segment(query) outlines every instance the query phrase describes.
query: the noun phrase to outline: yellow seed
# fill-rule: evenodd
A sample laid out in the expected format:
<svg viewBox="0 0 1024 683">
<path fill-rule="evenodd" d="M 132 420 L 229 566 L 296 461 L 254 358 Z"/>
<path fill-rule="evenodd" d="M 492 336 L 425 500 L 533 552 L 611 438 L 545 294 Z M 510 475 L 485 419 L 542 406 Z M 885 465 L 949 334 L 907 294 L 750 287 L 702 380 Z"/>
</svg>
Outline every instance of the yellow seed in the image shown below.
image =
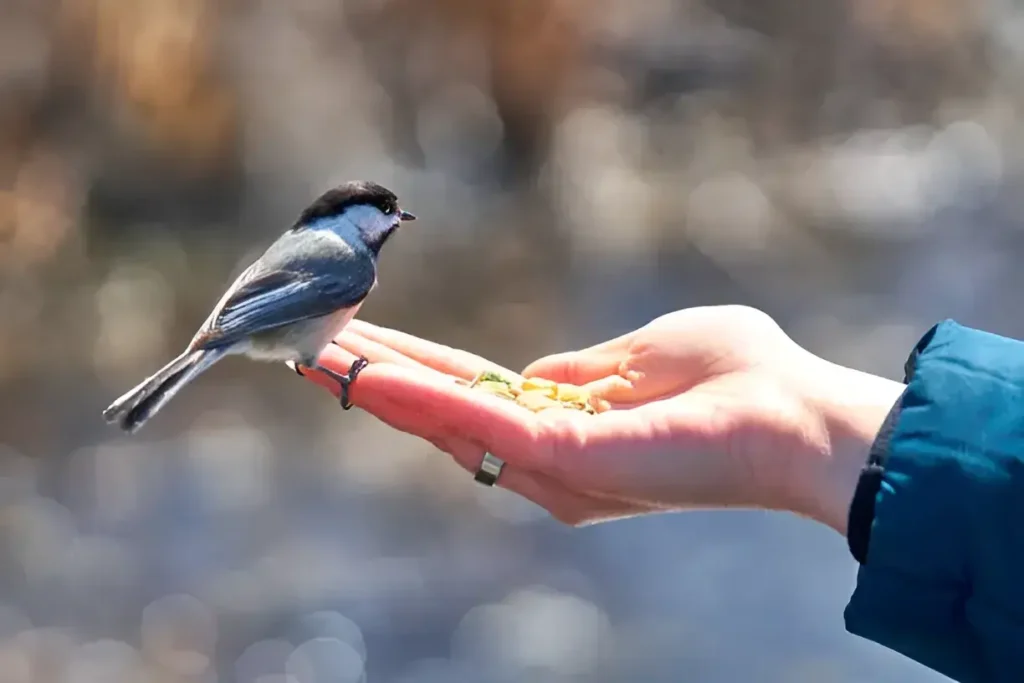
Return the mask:
<svg viewBox="0 0 1024 683">
<path fill-rule="evenodd" d="M 517 403 L 534 412 L 538 412 L 545 409 L 562 407 L 562 404 L 545 395 L 542 391 L 527 391 L 520 394 L 517 398 Z"/>
<path fill-rule="evenodd" d="M 531 391 L 543 391 L 546 395 L 553 396 L 557 385 L 555 382 L 541 378 L 525 378 L 522 383 L 522 391 L 526 392 Z"/>
<path fill-rule="evenodd" d="M 581 387 L 569 384 L 561 383 L 557 385 L 557 398 L 562 401 L 586 403 L 589 398 L 589 393 Z"/>
<path fill-rule="evenodd" d="M 564 409 L 575 410 L 591 414 L 596 414 L 606 407 L 581 387 L 570 384 L 561 384 L 541 378 L 522 378 L 518 376 L 511 380 L 493 371 L 482 371 L 471 382 L 461 381 L 471 387 L 505 399 L 512 400 L 535 413 L 551 409 Z"/>
</svg>

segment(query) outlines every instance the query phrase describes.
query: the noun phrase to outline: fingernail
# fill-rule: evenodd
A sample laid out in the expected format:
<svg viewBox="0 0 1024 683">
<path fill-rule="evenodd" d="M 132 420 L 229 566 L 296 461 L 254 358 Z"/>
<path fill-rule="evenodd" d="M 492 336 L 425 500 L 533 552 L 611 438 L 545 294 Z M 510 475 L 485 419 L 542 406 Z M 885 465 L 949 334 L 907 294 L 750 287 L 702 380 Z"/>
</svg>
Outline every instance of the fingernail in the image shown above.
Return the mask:
<svg viewBox="0 0 1024 683">
<path fill-rule="evenodd" d="M 291 361 L 286 361 L 285 364 L 296 374 L 301 377 L 304 377 L 304 373 L 302 373 L 298 366 L 295 362 Z"/>
</svg>

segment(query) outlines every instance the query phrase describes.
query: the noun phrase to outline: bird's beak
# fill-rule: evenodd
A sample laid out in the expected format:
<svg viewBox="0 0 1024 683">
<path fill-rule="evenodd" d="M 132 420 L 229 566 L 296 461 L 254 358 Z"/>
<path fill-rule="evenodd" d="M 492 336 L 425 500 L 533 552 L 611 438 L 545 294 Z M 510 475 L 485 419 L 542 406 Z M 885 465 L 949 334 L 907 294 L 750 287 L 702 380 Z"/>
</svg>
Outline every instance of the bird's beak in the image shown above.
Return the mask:
<svg viewBox="0 0 1024 683">
<path fill-rule="evenodd" d="M 407 211 L 403 210 L 399 213 L 401 221 L 415 221 L 417 216 Z"/>
</svg>

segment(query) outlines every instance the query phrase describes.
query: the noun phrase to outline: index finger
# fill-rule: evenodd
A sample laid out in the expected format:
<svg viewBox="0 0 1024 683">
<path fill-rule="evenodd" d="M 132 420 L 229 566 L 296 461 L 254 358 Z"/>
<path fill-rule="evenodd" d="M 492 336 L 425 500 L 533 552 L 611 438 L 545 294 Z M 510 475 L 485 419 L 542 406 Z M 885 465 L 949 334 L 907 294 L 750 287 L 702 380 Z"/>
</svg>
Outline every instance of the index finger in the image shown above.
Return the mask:
<svg viewBox="0 0 1024 683">
<path fill-rule="evenodd" d="M 441 372 L 468 380 L 472 379 L 482 371 L 493 371 L 510 378 L 521 378 L 519 374 L 484 358 L 469 352 L 426 340 L 404 332 L 382 327 L 358 320 L 352 320 L 346 327 L 344 333 L 338 339 L 339 344 L 345 345 L 345 333 L 357 335 L 388 347 L 424 365 Z"/>
</svg>

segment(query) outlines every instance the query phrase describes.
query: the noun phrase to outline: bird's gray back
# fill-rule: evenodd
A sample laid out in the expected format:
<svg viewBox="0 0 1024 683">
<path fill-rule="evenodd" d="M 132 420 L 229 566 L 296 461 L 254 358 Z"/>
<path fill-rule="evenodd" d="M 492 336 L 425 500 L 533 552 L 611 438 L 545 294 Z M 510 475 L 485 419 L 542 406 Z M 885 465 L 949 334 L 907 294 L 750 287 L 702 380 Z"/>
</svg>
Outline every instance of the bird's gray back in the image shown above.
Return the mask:
<svg viewBox="0 0 1024 683">
<path fill-rule="evenodd" d="M 351 268 L 363 275 L 367 272 L 371 272 L 375 275 L 375 265 L 372 253 L 355 239 L 346 239 L 333 231 L 307 231 L 299 232 L 287 231 L 271 244 L 255 264 L 255 275 L 271 271 L 290 271 L 316 273 L 345 272 Z"/>
<path fill-rule="evenodd" d="M 360 242 L 350 243 L 333 231 L 304 231 L 299 233 L 287 232 L 268 248 L 260 258 L 236 280 L 193 341 L 195 348 L 215 348 L 235 344 L 250 336 L 264 336 L 271 331 L 303 321 L 332 315 L 343 309 L 359 304 L 369 293 L 376 283 L 376 266 L 373 254 Z"/>
</svg>

